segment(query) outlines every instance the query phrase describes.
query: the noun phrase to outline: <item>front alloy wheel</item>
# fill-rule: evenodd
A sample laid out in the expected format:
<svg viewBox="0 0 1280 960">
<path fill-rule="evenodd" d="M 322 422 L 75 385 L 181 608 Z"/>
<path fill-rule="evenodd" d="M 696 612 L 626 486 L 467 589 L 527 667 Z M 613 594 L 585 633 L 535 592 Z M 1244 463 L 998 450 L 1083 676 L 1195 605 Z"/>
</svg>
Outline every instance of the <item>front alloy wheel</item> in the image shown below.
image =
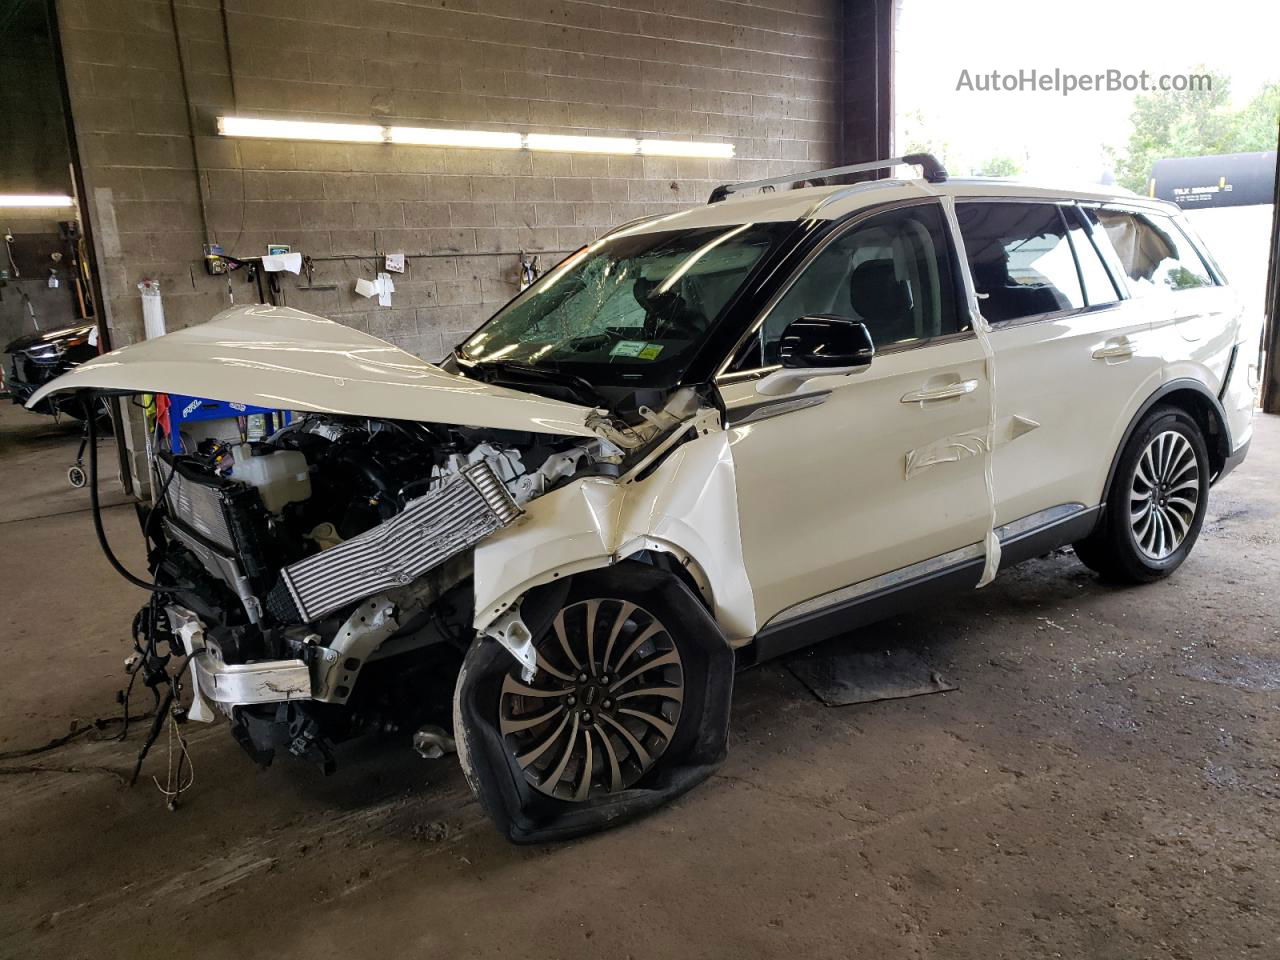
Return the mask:
<svg viewBox="0 0 1280 960">
<path fill-rule="evenodd" d="M 512 665 L 503 682 L 499 706 L 499 728 L 508 749 L 531 787 L 553 798 L 580 803 L 630 788 L 658 762 L 675 736 L 684 699 L 684 671 L 681 653 L 661 620 L 639 605 L 619 599 L 593 598 L 562 607 L 537 645 L 537 673 L 530 684 L 523 681 L 517 664 Z"/>
<path fill-rule="evenodd" d="M 734 665 L 733 651 L 704 602 L 678 576 L 649 563 L 626 561 L 534 588 L 521 599 L 520 615 L 534 638 L 537 670 L 532 681 L 525 683 L 515 659 L 499 642 L 483 638 L 470 646 L 459 674 L 454 704 L 458 759 L 469 785 L 501 832 L 518 844 L 563 839 L 623 823 L 677 796 L 705 779 L 722 759 L 726 749 Z"/>
</svg>

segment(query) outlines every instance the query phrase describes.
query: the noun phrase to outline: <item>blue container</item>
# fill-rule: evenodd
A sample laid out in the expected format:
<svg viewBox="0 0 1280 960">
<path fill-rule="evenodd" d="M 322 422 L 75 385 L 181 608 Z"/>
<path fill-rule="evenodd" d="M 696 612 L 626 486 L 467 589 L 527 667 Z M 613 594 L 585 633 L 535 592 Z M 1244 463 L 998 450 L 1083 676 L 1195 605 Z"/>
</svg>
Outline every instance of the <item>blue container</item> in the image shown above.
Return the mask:
<svg viewBox="0 0 1280 960">
<path fill-rule="evenodd" d="M 169 441 L 172 452 L 181 453 L 183 449 L 181 433 L 184 424 L 212 421 L 233 421 L 239 418 L 260 415 L 265 416 L 271 424 L 268 433 L 290 422 L 292 418 L 292 412 L 243 404 L 178 395 L 169 395 Z"/>
</svg>

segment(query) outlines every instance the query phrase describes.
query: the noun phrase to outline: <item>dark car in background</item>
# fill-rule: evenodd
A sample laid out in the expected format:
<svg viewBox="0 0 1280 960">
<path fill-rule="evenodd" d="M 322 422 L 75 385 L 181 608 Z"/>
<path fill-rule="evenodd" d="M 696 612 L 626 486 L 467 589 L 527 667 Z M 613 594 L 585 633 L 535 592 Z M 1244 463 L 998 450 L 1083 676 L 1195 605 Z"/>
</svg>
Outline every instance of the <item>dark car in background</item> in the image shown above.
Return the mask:
<svg viewBox="0 0 1280 960">
<path fill-rule="evenodd" d="M 98 354 L 96 332 L 93 322 L 50 331 L 32 333 L 13 340 L 4 348 L 3 385 L 14 403 L 25 404 L 39 387 Z M 44 399 L 32 409 L 48 414 L 66 413 L 73 416 L 79 416 L 78 404 L 60 404 L 58 397 Z"/>
</svg>

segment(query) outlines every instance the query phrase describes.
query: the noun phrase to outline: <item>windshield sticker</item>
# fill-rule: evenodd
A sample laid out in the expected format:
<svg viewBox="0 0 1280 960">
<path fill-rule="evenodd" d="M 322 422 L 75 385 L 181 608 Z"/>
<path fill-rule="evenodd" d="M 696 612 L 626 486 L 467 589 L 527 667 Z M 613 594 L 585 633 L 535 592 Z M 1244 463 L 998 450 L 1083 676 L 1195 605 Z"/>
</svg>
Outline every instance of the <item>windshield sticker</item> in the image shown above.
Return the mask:
<svg viewBox="0 0 1280 960">
<path fill-rule="evenodd" d="M 616 343 L 610 351 L 610 356 L 636 358 L 644 360 L 653 360 L 658 358 L 664 348 L 662 344 L 623 340 Z"/>
</svg>

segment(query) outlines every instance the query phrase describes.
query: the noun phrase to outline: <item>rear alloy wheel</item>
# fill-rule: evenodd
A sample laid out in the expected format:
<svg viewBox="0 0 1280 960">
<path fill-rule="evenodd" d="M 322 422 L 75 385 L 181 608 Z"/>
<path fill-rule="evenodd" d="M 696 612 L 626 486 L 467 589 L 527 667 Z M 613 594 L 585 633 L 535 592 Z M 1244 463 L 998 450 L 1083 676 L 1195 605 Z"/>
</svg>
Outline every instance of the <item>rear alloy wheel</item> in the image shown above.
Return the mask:
<svg viewBox="0 0 1280 960">
<path fill-rule="evenodd" d="M 663 623 L 644 608 L 620 599 L 595 598 L 571 604 L 561 609 L 537 645 L 538 671 L 532 683 L 522 681 L 518 664 L 513 663 L 502 684 L 498 728 L 528 783 L 540 792 L 562 801 L 583 802 L 628 789 L 656 765 L 674 738 L 684 699 L 684 669 L 680 652 Z"/>
<path fill-rule="evenodd" d="M 1185 540 L 1195 520 L 1200 499 L 1200 471 L 1195 452 L 1187 438 L 1177 430 L 1165 430 L 1152 439 L 1138 459 L 1130 487 L 1130 525 L 1139 550 L 1150 560 L 1161 561 L 1173 554 Z"/>
<path fill-rule="evenodd" d="M 1081 562 L 1111 580 L 1134 583 L 1148 583 L 1168 575 L 1184 561 L 1198 538 L 1207 504 L 1210 468 L 1206 445 L 1199 425 L 1184 409 L 1157 405 L 1135 428 L 1120 456 L 1102 517 L 1093 534 L 1073 546 Z"/>
</svg>

